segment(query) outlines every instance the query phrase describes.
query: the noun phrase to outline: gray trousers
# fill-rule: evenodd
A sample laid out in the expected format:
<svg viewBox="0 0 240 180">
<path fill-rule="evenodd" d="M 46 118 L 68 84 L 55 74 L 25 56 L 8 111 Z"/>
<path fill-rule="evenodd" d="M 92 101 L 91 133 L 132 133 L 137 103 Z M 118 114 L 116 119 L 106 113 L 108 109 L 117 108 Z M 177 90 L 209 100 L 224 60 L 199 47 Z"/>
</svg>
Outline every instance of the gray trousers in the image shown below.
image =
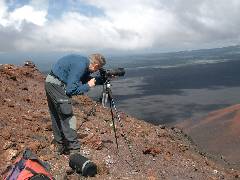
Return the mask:
<svg viewBox="0 0 240 180">
<path fill-rule="evenodd" d="M 65 90 L 65 84 L 60 81 L 56 78 L 50 75 L 48 75 L 45 82 L 45 88 L 47 99 L 49 109 L 51 117 L 52 123 L 52 127 L 53 131 L 54 139 L 56 142 L 65 146 L 69 149 L 80 149 L 80 144 L 77 138 L 76 127 L 76 118 L 73 114 L 71 99 L 66 95 Z"/>
</svg>

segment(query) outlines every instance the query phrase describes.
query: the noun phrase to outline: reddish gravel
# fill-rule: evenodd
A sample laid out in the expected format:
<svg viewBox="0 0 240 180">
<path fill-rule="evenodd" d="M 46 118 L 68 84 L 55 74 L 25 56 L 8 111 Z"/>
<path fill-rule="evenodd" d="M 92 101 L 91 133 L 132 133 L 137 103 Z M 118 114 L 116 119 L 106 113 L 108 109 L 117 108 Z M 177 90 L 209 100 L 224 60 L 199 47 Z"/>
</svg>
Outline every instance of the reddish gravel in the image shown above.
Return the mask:
<svg viewBox="0 0 240 180">
<path fill-rule="evenodd" d="M 234 179 L 239 177 L 240 172 L 223 166 L 213 161 L 199 152 L 186 135 L 180 130 L 176 128 L 166 128 L 162 126 L 155 126 L 128 116 L 121 111 L 121 117 L 124 128 L 122 129 L 117 122 L 117 131 L 119 147 L 119 151 L 117 152 L 113 131 L 111 125 L 111 115 L 109 109 L 97 105 L 94 113 L 87 115 L 91 110 L 95 103 L 89 98 L 85 96 L 79 96 L 74 98 L 74 111 L 78 120 L 78 133 L 81 144 L 81 150 L 82 154 L 89 158 L 98 165 L 98 174 L 91 179 L 147 179 L 151 180 L 160 179 Z M 53 138 L 51 128 L 51 123 L 44 90 L 44 75 L 32 64 L 29 62 L 23 66 L 5 65 L 0 65 L 0 129 L 1 133 L 0 138 L 0 170 L 2 179 L 4 170 L 19 156 L 26 147 L 28 147 L 37 154 L 40 159 L 49 162 L 51 166 L 51 172 L 57 180 L 66 179 L 76 180 L 85 178 L 75 173 L 70 174 L 65 171 L 68 169 L 68 157 L 64 155 L 59 156 L 54 153 L 54 145 L 51 144 Z M 121 134 L 126 134 L 131 144 L 127 144 Z M 133 153 L 133 159 L 127 145 L 130 145 Z"/>
<path fill-rule="evenodd" d="M 217 159 L 221 159 L 227 161 L 227 165 L 235 168 L 240 169 L 240 138 L 240 104 L 236 104 L 225 108 L 214 111 L 208 114 L 204 117 L 197 121 L 187 120 L 180 123 L 177 126 L 182 129 L 188 134 L 189 134 L 196 143 L 198 143 L 199 148 L 204 149 L 204 151 L 215 156 L 220 157 Z"/>
</svg>

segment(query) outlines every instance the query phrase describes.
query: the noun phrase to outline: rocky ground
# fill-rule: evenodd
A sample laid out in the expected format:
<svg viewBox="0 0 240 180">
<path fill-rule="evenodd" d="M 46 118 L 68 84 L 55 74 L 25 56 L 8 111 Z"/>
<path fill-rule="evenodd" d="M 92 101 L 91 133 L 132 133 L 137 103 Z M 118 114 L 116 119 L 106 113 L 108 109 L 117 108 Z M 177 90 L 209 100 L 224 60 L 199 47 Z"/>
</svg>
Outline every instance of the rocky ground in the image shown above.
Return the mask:
<svg viewBox="0 0 240 180">
<path fill-rule="evenodd" d="M 239 178 L 240 172 L 217 163 L 202 153 L 198 151 L 196 146 L 192 144 L 190 139 L 180 130 L 176 128 L 167 128 L 163 126 L 155 126 L 129 116 L 122 112 L 120 112 L 123 129 L 116 121 L 117 127 L 117 134 L 119 146 L 119 150 L 117 151 L 111 120 L 111 114 L 109 108 L 104 108 L 94 102 L 86 96 L 79 96 L 74 98 L 74 111 L 78 121 L 77 129 L 81 145 L 81 153 L 97 164 L 98 170 L 98 174 L 91 179 L 147 179 L 151 180 L 160 179 L 234 179 Z M 59 156 L 54 153 L 54 145 L 51 143 L 53 139 L 51 127 L 51 123 L 46 100 L 44 88 L 44 75 L 32 64 L 29 62 L 22 66 L 6 65 L 0 65 L 0 105 L 1 109 L 0 114 L 0 145 L 0 166 L 1 180 L 4 175 L 4 171 L 8 165 L 12 164 L 17 157 L 21 155 L 23 150 L 28 147 L 37 154 L 40 159 L 48 162 L 51 166 L 51 172 L 56 179 L 69 179 L 73 180 L 82 179 L 88 179 L 77 174 L 68 172 L 68 156 L 64 155 Z M 127 138 L 128 142 L 124 140 L 123 133 Z M 94 107 L 94 111 L 90 111 Z"/>
</svg>

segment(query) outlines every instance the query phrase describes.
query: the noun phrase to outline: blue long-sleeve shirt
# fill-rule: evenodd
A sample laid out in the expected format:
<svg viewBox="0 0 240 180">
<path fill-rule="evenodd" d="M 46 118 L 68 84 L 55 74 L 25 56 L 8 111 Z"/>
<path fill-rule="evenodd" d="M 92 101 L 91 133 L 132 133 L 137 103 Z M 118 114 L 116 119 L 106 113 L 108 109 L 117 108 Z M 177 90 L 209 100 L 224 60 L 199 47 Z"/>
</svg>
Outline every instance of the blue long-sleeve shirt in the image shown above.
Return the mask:
<svg viewBox="0 0 240 180">
<path fill-rule="evenodd" d="M 52 67 L 52 71 L 54 75 L 55 75 L 62 81 L 66 84 L 66 94 L 69 96 L 78 95 L 88 91 L 90 88 L 87 82 L 91 77 L 90 78 L 90 73 L 88 69 L 90 63 L 88 58 L 80 55 L 71 54 L 73 55 L 69 55 L 65 56 L 58 60 L 56 64 Z"/>
</svg>

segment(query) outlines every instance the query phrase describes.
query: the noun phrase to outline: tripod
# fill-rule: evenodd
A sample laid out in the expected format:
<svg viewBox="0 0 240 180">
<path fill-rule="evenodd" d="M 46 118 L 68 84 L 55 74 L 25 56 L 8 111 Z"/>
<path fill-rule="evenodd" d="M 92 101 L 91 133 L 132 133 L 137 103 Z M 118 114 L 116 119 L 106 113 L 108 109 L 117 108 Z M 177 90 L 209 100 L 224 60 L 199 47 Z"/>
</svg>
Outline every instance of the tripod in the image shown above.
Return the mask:
<svg viewBox="0 0 240 180">
<path fill-rule="evenodd" d="M 102 106 L 105 107 L 106 107 L 107 102 L 109 101 L 109 103 L 111 111 L 112 120 L 114 133 L 116 145 L 117 145 L 117 150 L 118 148 L 118 144 L 116 132 L 115 120 L 114 116 L 113 109 L 115 110 L 117 117 L 120 123 L 120 116 L 115 104 L 114 100 L 112 95 L 111 86 L 110 80 L 106 80 L 106 81 L 103 85 L 102 97 L 101 102 L 102 100 Z"/>
<path fill-rule="evenodd" d="M 128 146 L 129 151 L 131 155 L 133 162 L 135 165 L 135 171 L 139 171 L 138 167 L 136 163 L 136 160 L 133 154 L 131 142 L 129 140 L 123 130 L 123 125 L 121 121 L 120 114 L 116 107 L 115 102 L 112 95 L 111 86 L 110 80 L 106 80 L 106 81 L 103 85 L 102 98 L 101 100 L 103 108 L 104 107 L 106 107 L 108 101 L 109 101 L 110 109 L 111 109 L 111 113 L 113 128 L 114 132 L 115 140 L 117 147 L 117 153 L 118 151 L 118 142 L 117 138 L 115 122 L 115 118 L 116 116 L 117 118 L 119 123 L 122 129 L 122 133 L 121 134 L 125 141 L 125 142 Z M 127 160 L 126 162 L 132 167 L 132 166 Z M 115 117 L 114 114 L 113 111 L 115 111 L 116 115 Z"/>
</svg>

